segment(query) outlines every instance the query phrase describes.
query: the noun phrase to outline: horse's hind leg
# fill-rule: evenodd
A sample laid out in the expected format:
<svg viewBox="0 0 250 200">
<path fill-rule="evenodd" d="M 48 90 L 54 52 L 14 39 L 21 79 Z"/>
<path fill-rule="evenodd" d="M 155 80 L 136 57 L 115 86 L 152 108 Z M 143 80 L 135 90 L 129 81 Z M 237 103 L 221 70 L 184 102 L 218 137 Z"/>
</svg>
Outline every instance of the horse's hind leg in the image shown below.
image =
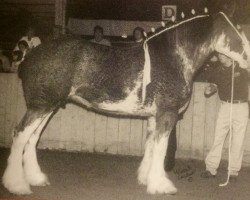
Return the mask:
<svg viewBox="0 0 250 200">
<path fill-rule="evenodd" d="M 37 160 L 36 147 L 38 141 L 40 137 L 40 135 L 43 129 L 47 123 L 52 113 L 51 113 L 47 115 L 39 126 L 31 136 L 26 145 L 24 151 L 23 158 L 23 162 L 24 172 L 25 178 L 28 183 L 33 186 L 44 186 L 49 185 L 49 182 L 47 177 L 41 170 Z"/>
<path fill-rule="evenodd" d="M 168 179 L 167 174 L 164 169 L 164 161 L 168 144 L 168 139 L 171 131 L 177 120 L 177 113 L 164 111 L 158 111 L 156 115 L 156 134 L 154 140 L 154 145 L 153 149 L 151 166 L 148 174 L 147 183 L 147 191 L 152 194 L 159 193 L 174 194 L 178 191 L 177 190 L 172 182 Z"/>
<path fill-rule="evenodd" d="M 49 114 L 43 111 L 37 111 L 29 109 L 28 109 L 22 120 L 16 128 L 15 128 L 13 136 L 13 142 L 11 148 L 10 157 L 9 155 L 7 167 L 4 173 L 2 181 L 4 186 L 11 192 L 17 194 L 30 194 L 31 192 L 30 187 L 26 180 L 24 175 L 22 163 L 23 159 L 23 154 L 24 148 L 31 136 L 34 132 L 37 129 L 44 119 L 44 118 Z"/>
</svg>

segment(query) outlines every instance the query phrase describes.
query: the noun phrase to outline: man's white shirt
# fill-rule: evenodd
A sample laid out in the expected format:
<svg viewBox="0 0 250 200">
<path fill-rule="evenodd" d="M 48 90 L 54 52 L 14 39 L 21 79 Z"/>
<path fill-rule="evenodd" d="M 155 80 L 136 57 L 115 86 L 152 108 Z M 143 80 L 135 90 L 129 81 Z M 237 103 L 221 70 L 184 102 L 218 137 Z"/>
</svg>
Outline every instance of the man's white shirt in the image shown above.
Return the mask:
<svg viewBox="0 0 250 200">
<path fill-rule="evenodd" d="M 29 50 L 30 49 L 34 48 L 40 45 L 41 43 L 41 41 L 39 37 L 32 37 L 30 41 L 28 38 L 28 36 L 24 36 L 18 41 L 22 41 L 23 40 L 27 42 L 29 46 Z M 19 48 L 17 44 L 16 47 L 15 46 L 14 50 L 19 50 Z"/>
</svg>

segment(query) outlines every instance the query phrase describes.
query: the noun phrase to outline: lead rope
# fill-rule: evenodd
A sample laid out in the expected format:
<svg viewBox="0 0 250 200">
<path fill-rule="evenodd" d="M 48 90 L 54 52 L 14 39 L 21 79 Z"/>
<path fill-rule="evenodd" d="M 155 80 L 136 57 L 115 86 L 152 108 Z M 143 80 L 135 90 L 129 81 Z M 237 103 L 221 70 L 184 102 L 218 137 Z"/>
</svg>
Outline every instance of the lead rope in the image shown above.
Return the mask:
<svg viewBox="0 0 250 200">
<path fill-rule="evenodd" d="M 230 160 L 231 156 L 231 148 L 232 132 L 232 122 L 233 106 L 234 89 L 234 74 L 235 66 L 235 62 L 233 59 L 232 74 L 232 81 L 231 92 L 230 113 L 230 119 L 229 140 L 229 147 L 228 154 L 229 152 L 228 159 L 228 170 L 227 179 L 225 183 L 219 184 L 220 187 L 224 187 L 224 186 L 228 185 L 230 177 L 230 173 L 231 159 Z"/>
</svg>

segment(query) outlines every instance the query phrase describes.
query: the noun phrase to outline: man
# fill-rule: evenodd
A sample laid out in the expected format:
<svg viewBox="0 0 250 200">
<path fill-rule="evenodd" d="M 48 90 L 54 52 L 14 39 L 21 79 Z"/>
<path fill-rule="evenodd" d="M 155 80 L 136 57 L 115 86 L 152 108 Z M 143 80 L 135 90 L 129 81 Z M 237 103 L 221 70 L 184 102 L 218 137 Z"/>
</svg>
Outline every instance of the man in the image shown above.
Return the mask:
<svg viewBox="0 0 250 200">
<path fill-rule="evenodd" d="M 23 61 L 26 55 L 30 50 L 28 43 L 24 40 L 20 40 L 22 41 L 19 41 L 17 45 L 20 52 L 21 50 L 22 54 L 22 56 L 21 63 Z"/>
<path fill-rule="evenodd" d="M 91 42 L 100 44 L 108 46 L 112 46 L 111 45 L 110 41 L 104 38 L 103 29 L 103 28 L 99 26 L 95 26 L 94 29 L 94 39 L 90 40 Z"/>
<path fill-rule="evenodd" d="M 35 36 L 35 30 L 31 27 L 30 26 L 27 30 L 26 35 L 22 37 L 19 41 L 23 41 L 23 40 L 27 42 L 28 45 L 30 50 L 40 45 L 41 43 L 41 41 L 39 37 Z M 16 50 L 20 50 L 18 46 L 18 44 L 17 44 L 14 50 L 14 51 Z"/>
<path fill-rule="evenodd" d="M 215 57 L 213 58 L 215 70 L 212 77 L 211 75 L 207 80 L 211 83 L 205 90 L 205 96 L 209 97 L 217 91 L 221 101 L 221 105 L 218 114 L 215 131 L 215 137 L 213 145 L 207 156 L 205 160 L 206 170 L 201 175 L 202 178 L 207 178 L 214 177 L 217 173 L 217 169 L 220 163 L 223 145 L 226 137 L 229 132 L 230 128 L 230 120 L 231 98 L 232 74 L 233 61 L 229 58 L 223 54 L 218 54 L 216 62 Z M 231 162 L 229 168 L 230 180 L 235 179 L 238 175 L 241 168 L 243 153 L 243 143 L 248 121 L 249 110 L 248 109 L 248 74 L 246 70 L 241 68 L 236 65 L 234 72 L 234 88 L 232 110 L 233 111 L 232 118 L 232 137 L 230 151 L 230 158 Z"/>
<path fill-rule="evenodd" d="M 0 72 L 8 72 L 10 69 L 10 63 L 9 59 L 5 54 L 4 56 L 3 50 L 0 46 Z"/>
<path fill-rule="evenodd" d="M 133 36 L 134 40 L 136 43 L 140 43 L 144 41 L 145 38 L 143 32 L 144 32 L 143 28 L 139 27 L 136 27 L 133 31 Z"/>
</svg>

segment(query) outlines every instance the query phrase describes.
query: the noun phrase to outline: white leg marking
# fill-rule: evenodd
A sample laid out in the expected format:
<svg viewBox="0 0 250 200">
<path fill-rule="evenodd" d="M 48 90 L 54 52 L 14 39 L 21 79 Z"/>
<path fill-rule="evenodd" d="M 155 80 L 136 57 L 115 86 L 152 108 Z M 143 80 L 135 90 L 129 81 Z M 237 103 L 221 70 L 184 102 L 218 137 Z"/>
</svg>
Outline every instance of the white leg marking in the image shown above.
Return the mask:
<svg viewBox="0 0 250 200">
<path fill-rule="evenodd" d="M 25 178 L 30 185 L 35 186 L 45 186 L 50 184 L 47 177 L 41 170 L 37 160 L 36 149 L 36 145 L 39 139 L 41 132 L 46 124 L 51 114 L 49 114 L 43 121 L 32 135 L 29 140 L 25 147 L 24 155 L 23 156 L 24 172 Z"/>
<path fill-rule="evenodd" d="M 29 185 L 26 181 L 24 177 L 23 169 L 22 164 L 22 158 L 24 147 L 31 135 L 36 129 L 38 127 L 42 120 L 42 118 L 38 118 L 28 126 L 21 132 L 19 132 L 17 137 L 13 138 L 13 143 L 11 148 L 11 152 L 9 157 L 7 167 L 4 173 L 2 181 L 4 186 L 12 193 L 22 195 L 24 194 L 28 194 L 32 193 Z"/>
<path fill-rule="evenodd" d="M 138 180 L 139 184 L 147 185 L 147 179 L 149 170 L 151 166 L 153 149 L 154 144 L 155 122 L 155 117 L 152 117 L 148 119 L 148 126 L 147 130 L 148 134 L 149 134 L 145 146 L 145 151 L 143 159 L 138 170 Z"/>
<path fill-rule="evenodd" d="M 138 170 L 138 180 L 139 184 L 147 185 L 147 179 L 149 170 L 151 166 L 152 157 L 154 142 L 154 138 L 153 136 L 149 136 L 149 138 L 147 140 L 145 147 L 145 151 L 143 159 Z"/>
<path fill-rule="evenodd" d="M 169 135 L 168 133 L 167 136 L 163 136 L 158 140 L 160 141 L 155 140 L 154 145 L 152 162 L 147 181 L 147 192 L 151 194 L 159 193 L 174 194 L 178 191 L 177 190 L 173 183 L 169 180 L 166 173 L 164 169 L 164 161 L 166 153 Z"/>
</svg>

